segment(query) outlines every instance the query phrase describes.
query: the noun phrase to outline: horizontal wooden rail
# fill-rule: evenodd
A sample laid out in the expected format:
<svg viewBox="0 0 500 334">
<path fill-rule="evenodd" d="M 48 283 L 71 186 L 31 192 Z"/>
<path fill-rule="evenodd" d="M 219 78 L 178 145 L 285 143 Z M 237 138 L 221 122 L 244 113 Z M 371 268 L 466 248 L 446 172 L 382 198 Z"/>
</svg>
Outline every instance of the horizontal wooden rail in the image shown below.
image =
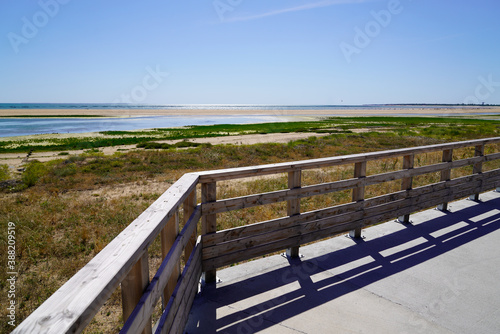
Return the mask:
<svg viewBox="0 0 500 334">
<path fill-rule="evenodd" d="M 274 241 L 271 234 L 265 234 L 255 238 L 256 243 L 249 247 L 252 241 L 248 241 L 238 248 L 225 245 L 228 249 L 218 254 L 224 254 L 213 258 L 205 259 L 203 263 L 204 270 L 209 270 L 274 252 L 290 247 L 296 244 L 303 244 L 319 240 L 340 233 L 344 233 L 356 228 L 360 228 L 395 218 L 401 215 L 435 206 L 443 200 L 450 201 L 467 196 L 471 191 L 467 188 L 454 193 L 452 188 L 437 193 L 436 197 L 431 200 L 420 203 L 414 198 L 407 199 L 384 207 L 377 207 L 374 212 L 378 213 L 371 215 L 367 212 L 361 212 L 349 213 L 306 223 L 292 227 L 285 231 L 280 231 L 276 232 L 277 236 Z M 487 186 L 480 186 L 480 181 L 474 184 L 479 192 L 487 189 Z M 500 178 L 497 177 L 495 182 L 499 182 Z"/>
<path fill-rule="evenodd" d="M 480 176 L 472 175 L 429 185 L 408 190 L 400 191 L 368 199 L 361 202 L 349 203 L 304 213 L 297 216 L 280 218 L 274 220 L 252 224 L 220 231 L 216 233 L 203 236 L 204 247 L 206 248 L 238 239 L 266 233 L 268 231 L 273 231 L 310 221 L 343 214 L 392 202 L 404 199 L 408 197 L 426 196 L 444 189 L 462 184 L 466 184 L 477 180 Z M 495 171 L 485 172 L 485 176 L 496 177 L 500 171 L 494 170 Z"/>
<path fill-rule="evenodd" d="M 496 160 L 500 158 L 500 153 L 460 160 L 444 163 L 440 163 L 432 165 L 387 173 L 369 176 L 363 178 L 351 179 L 287 190 L 278 191 L 229 199 L 203 204 L 202 215 L 206 215 L 224 212 L 290 200 L 335 192 L 358 187 L 362 184 L 366 186 L 411 177 L 462 167 L 488 161 Z"/>
<path fill-rule="evenodd" d="M 410 154 L 418 154 L 441 151 L 448 149 L 454 149 L 496 143 L 500 142 L 500 137 L 466 141 L 417 147 L 375 152 L 325 158 L 307 160 L 289 163 L 281 163 L 257 166 L 244 167 L 202 172 L 197 173 L 200 177 L 199 183 L 206 183 L 227 180 L 265 175 L 292 172 L 298 170 L 314 169 L 346 164 L 353 164 L 358 162 L 384 159 L 404 156 Z"/>
<path fill-rule="evenodd" d="M 448 202 L 468 196 L 477 201 L 479 193 L 500 187 L 500 168 L 483 172 L 483 165 L 487 162 L 500 160 L 500 150 L 485 149 L 487 145 L 500 143 L 500 137 L 443 144 L 284 163 L 185 174 L 95 257 L 15 329 L 13 333 L 79 333 L 85 328 L 108 298 L 121 284 L 125 324 L 120 333 L 148 333 L 152 331 L 151 317 L 156 306 L 163 297 L 164 310 L 155 328 L 156 333 L 182 333 L 202 274 L 206 282 L 215 281 L 216 268 L 285 249 L 287 256 L 297 257 L 300 245 L 347 232 L 353 237 L 360 237 L 361 228 L 396 218 L 402 223 L 409 223 L 409 214 L 434 206 L 446 211 Z M 288 189 L 234 198 L 217 200 L 217 181 L 282 173 L 288 173 Z M 287 214 L 283 217 L 217 232 L 217 215 L 224 212 L 280 202 L 287 201 Z M 306 170 L 350 164 L 355 169 L 351 177 L 333 182 L 302 186 L 302 172 Z M 302 213 L 299 206 L 301 198 L 327 194 L 347 190 L 352 191 L 352 202 Z M 367 162 L 389 158 L 403 158 L 403 169 L 370 176 Z M 150 283 L 149 278 L 148 249 L 158 235 L 161 239 L 163 261 Z M 365 199 L 366 186 L 401 180 L 397 191 Z M 417 155 L 442 151 L 440 162 L 424 166 L 415 166 Z M 439 182 L 413 188 L 414 178 L 428 173 L 440 173 Z M 454 152 L 461 148 L 473 148 L 474 156 L 453 161 Z M 452 169 L 470 166 L 471 175 L 452 178 Z M 179 210 L 183 210 L 183 229 L 179 232 Z M 201 204 L 197 203 L 197 184 L 201 185 Z M 180 274 L 180 263 L 183 253 L 187 263 Z M 197 224 L 202 219 L 202 235 L 197 236 Z"/>
<path fill-rule="evenodd" d="M 425 192 L 426 196 L 414 196 L 365 209 L 344 213 L 321 219 L 309 221 L 296 218 L 295 223 L 286 228 L 263 230 L 261 234 L 234 240 L 204 249 L 203 256 L 203 269 L 208 270 L 231 264 L 285 249 L 297 243 L 302 244 L 319 240 L 334 234 L 347 232 L 356 228 L 364 227 L 437 205 L 444 200 L 449 201 L 468 196 L 471 189 L 481 192 L 491 189 L 491 184 L 483 184 L 480 177 L 473 178 L 465 177 L 462 183 L 451 186 L 450 181 L 443 183 L 444 189 L 435 191 L 433 186 L 426 186 L 415 190 Z M 500 172 L 495 169 L 494 173 L 486 173 L 490 183 L 500 185 Z"/>
</svg>

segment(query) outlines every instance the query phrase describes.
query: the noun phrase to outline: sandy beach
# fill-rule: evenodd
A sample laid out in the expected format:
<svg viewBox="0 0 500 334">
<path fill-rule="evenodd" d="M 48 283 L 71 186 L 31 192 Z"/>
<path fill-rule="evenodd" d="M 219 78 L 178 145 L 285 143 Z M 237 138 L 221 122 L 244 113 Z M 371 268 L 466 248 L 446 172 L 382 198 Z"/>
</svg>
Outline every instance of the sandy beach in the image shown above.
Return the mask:
<svg viewBox="0 0 500 334">
<path fill-rule="evenodd" d="M 5 116 L 32 116 L 41 117 L 49 115 L 54 116 L 72 116 L 83 115 L 88 116 L 121 117 L 154 116 L 204 116 L 227 115 L 263 115 L 286 116 L 313 116 L 317 115 L 326 116 L 358 116 L 381 115 L 450 115 L 494 113 L 500 113 L 500 107 L 448 107 L 450 108 L 436 107 L 437 108 L 415 106 L 414 108 L 406 107 L 390 106 L 370 109 L 336 109 L 320 110 L 308 109 L 294 110 L 236 109 L 10 109 L 0 110 L 0 117 Z"/>
</svg>

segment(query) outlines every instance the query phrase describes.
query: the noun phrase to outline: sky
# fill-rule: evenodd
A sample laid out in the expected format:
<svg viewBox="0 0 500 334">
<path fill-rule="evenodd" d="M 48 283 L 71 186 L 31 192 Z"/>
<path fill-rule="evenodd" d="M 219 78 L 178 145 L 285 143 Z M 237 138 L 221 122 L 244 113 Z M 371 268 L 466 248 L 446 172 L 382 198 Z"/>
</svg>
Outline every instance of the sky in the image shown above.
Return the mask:
<svg viewBox="0 0 500 334">
<path fill-rule="evenodd" d="M 345 105 L 399 103 L 475 103 L 500 104 L 500 2 L 496 0 L 194 0 L 98 0 L 2 0 L 0 6 L 0 103 L 123 103 L 146 104 L 259 104 L 286 105 Z"/>
</svg>

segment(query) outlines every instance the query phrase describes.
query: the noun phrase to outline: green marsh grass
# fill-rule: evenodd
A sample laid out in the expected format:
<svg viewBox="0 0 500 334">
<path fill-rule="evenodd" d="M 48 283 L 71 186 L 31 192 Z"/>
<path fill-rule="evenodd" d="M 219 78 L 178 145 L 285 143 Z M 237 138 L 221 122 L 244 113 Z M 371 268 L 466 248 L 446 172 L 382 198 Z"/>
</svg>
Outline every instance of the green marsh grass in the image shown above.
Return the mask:
<svg viewBox="0 0 500 334">
<path fill-rule="evenodd" d="M 228 124 L 197 126 L 191 126 L 179 128 L 166 128 L 136 131 L 104 131 L 93 137 L 75 137 L 65 138 L 41 136 L 34 136 L 30 139 L 16 139 L 8 138 L 0 141 L 0 153 L 23 153 L 31 151 L 35 152 L 79 150 L 122 145 L 136 145 L 154 148 L 155 142 L 161 140 L 184 140 L 196 138 L 206 138 L 236 135 L 280 133 L 302 132 L 313 133 L 348 134 L 360 129 L 389 132 L 398 136 L 423 136 L 429 138 L 437 138 L 443 140 L 449 140 L 453 138 L 470 139 L 489 136 L 497 136 L 499 132 L 500 120 L 495 120 L 437 117 L 330 117 L 319 120 L 303 122 L 281 122 L 254 124 Z M 166 146 L 157 148 L 171 148 Z"/>
</svg>

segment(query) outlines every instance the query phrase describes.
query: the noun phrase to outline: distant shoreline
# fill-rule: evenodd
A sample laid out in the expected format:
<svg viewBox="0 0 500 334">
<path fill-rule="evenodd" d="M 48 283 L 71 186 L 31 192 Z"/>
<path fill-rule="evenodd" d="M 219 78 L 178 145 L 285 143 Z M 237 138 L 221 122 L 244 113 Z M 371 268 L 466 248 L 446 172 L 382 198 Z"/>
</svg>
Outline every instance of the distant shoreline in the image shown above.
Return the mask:
<svg viewBox="0 0 500 334">
<path fill-rule="evenodd" d="M 500 113 L 500 107 L 496 106 L 450 107 L 428 106 L 418 106 L 401 108 L 397 106 L 378 106 L 372 109 L 353 109 L 349 108 L 343 109 L 302 109 L 298 110 L 282 109 L 209 109 L 16 109 L 18 108 L 0 110 L 0 118 L 3 117 L 127 117 L 150 116 L 195 116 L 254 115 L 293 116 L 362 116 L 385 115 L 456 115 L 491 114 Z"/>
</svg>

